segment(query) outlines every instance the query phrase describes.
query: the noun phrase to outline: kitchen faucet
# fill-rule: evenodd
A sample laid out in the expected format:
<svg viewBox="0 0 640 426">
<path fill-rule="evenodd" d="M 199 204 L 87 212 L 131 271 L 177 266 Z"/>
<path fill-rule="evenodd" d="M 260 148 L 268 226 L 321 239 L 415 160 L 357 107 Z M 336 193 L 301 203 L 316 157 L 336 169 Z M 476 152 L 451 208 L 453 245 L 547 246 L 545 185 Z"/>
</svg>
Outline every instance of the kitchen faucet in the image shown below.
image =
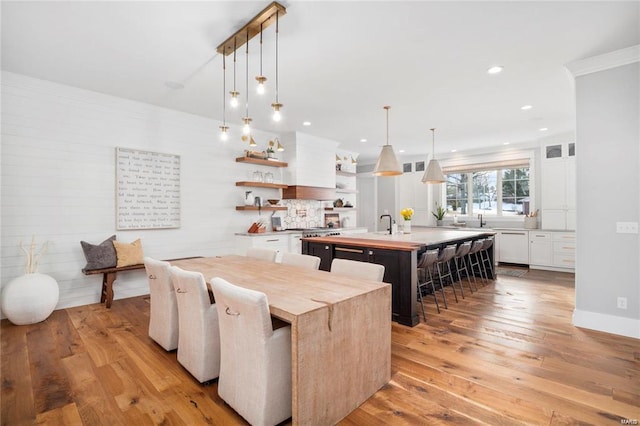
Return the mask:
<svg viewBox="0 0 640 426">
<path fill-rule="evenodd" d="M 384 217 L 388 217 L 389 219 L 389 226 L 388 230 L 390 235 L 392 234 L 392 224 L 393 220 L 390 214 L 384 214 L 380 216 L 380 218 L 381 222 Z"/>
<path fill-rule="evenodd" d="M 480 226 L 481 228 L 488 223 L 484 222 L 483 221 L 483 216 L 482 214 L 478 214 L 478 218 L 480 219 Z"/>
</svg>

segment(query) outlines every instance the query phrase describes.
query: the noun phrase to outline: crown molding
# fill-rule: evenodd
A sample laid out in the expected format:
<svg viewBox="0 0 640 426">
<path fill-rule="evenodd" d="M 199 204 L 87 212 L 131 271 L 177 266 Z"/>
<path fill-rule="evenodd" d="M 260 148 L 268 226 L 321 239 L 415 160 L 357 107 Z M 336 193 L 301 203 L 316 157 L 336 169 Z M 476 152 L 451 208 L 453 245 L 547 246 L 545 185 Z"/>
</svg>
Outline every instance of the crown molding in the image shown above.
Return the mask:
<svg viewBox="0 0 640 426">
<path fill-rule="evenodd" d="M 636 45 L 604 54 L 588 58 L 575 61 L 565 65 L 569 72 L 575 77 L 581 76 L 629 64 L 640 61 L 640 45 Z"/>
</svg>

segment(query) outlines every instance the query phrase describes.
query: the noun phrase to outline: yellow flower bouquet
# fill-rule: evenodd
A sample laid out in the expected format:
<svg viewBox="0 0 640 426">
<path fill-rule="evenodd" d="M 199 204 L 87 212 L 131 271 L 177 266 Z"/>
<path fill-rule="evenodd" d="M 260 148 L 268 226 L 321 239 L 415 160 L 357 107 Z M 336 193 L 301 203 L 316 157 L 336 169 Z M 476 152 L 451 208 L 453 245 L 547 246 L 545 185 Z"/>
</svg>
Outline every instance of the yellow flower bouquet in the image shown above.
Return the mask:
<svg viewBox="0 0 640 426">
<path fill-rule="evenodd" d="M 414 209 L 413 209 L 409 207 L 401 210 L 400 213 L 404 219 L 405 220 L 411 220 L 412 217 L 414 213 Z"/>
</svg>

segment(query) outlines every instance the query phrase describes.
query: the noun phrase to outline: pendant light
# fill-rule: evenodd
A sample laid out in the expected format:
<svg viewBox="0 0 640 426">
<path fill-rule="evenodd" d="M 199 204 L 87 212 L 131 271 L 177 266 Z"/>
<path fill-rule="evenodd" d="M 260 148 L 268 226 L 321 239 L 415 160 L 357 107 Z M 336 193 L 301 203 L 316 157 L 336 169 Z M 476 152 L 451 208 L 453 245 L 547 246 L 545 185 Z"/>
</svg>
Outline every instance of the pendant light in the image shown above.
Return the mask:
<svg viewBox="0 0 640 426">
<path fill-rule="evenodd" d="M 274 121 L 279 122 L 281 119 L 281 114 L 280 110 L 284 104 L 279 103 L 278 94 L 278 49 L 279 19 L 279 10 L 276 14 L 275 44 L 275 102 L 271 104 L 274 111 L 272 117 Z"/>
<path fill-rule="evenodd" d="M 431 159 L 428 164 L 427 168 L 423 176 L 422 181 L 423 183 L 434 184 L 440 184 L 446 182 L 446 180 L 441 168 L 438 162 L 435 158 L 435 128 L 431 128 L 432 134 L 432 155 Z"/>
<path fill-rule="evenodd" d="M 402 174 L 402 169 L 397 159 L 392 147 L 389 143 L 389 112 L 390 106 L 384 106 L 386 113 L 386 126 L 387 130 L 386 139 L 386 145 L 384 145 L 380 154 L 373 172 L 374 175 L 379 176 L 394 176 Z"/>
<path fill-rule="evenodd" d="M 234 37 L 233 65 L 233 90 L 229 92 L 231 94 L 230 105 L 234 109 L 238 107 L 239 101 L 238 97 L 239 93 L 236 89 L 236 42 Z"/>
<path fill-rule="evenodd" d="M 280 152 L 286 151 L 283 145 L 281 143 L 277 137 L 275 139 L 276 143 L 277 141 L 277 146 L 276 150 Z"/>
<path fill-rule="evenodd" d="M 245 81 L 246 101 L 246 110 L 245 108 L 246 113 L 243 119 L 244 125 L 242 130 L 245 135 L 251 135 L 251 127 L 250 125 L 252 120 L 249 116 L 249 92 L 248 88 L 249 74 L 249 33 L 247 29 L 247 36 L 246 34 L 247 39 L 246 48 L 245 53 L 246 51 L 246 59 L 245 63 L 246 67 Z"/>
<path fill-rule="evenodd" d="M 262 61 L 263 45 L 263 24 L 260 25 L 260 74 L 254 78 L 258 81 L 256 92 L 257 90 L 257 94 L 262 95 L 265 93 L 265 83 L 267 79 L 263 74 L 262 69 L 263 59 Z"/>
<path fill-rule="evenodd" d="M 223 125 L 219 127 L 221 132 L 220 135 L 220 141 L 228 141 L 228 132 L 229 128 L 226 124 L 226 98 L 225 100 L 226 92 L 226 58 L 223 54 L 223 103 L 222 101 L 223 107 Z"/>
</svg>

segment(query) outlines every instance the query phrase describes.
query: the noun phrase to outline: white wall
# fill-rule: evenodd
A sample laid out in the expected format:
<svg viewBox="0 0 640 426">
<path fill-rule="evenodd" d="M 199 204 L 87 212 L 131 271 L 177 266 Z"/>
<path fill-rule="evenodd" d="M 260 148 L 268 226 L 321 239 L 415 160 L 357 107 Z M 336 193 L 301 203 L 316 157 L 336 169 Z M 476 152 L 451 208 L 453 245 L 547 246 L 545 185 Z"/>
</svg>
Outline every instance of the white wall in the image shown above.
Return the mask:
<svg viewBox="0 0 640 426">
<path fill-rule="evenodd" d="M 218 142 L 218 121 L 13 74 L 2 72 L 1 245 L 1 284 L 24 273 L 25 257 L 19 247 L 21 240 L 28 244 L 34 234 L 38 245 L 50 240 L 50 248 L 40 262 L 39 272 L 49 274 L 58 281 L 60 288 L 59 308 L 94 303 L 100 300 L 101 276 L 84 276 L 81 272 L 85 262 L 79 241 L 83 240 L 98 244 L 115 232 L 118 240 L 129 242 L 141 237 L 145 254 L 157 258 L 169 258 L 199 255 L 218 255 L 233 252 L 234 233 L 245 231 L 258 215 L 236 211 L 234 206 L 243 204 L 244 189 L 234 185 L 236 180 L 250 180 L 255 166 L 235 162 L 234 158 L 242 155 L 246 145 L 239 141 L 239 128 L 232 128 L 234 137 L 225 143 Z M 167 230 L 115 231 L 115 146 L 181 155 L 181 228 Z M 115 292 L 115 299 L 148 293 L 144 271 L 133 271 L 119 274 Z M 256 132 L 254 137 L 262 150 L 273 135 Z M 279 198 L 278 192 L 262 194 L 266 198 Z"/>
<path fill-rule="evenodd" d="M 640 239 L 638 234 L 616 234 L 616 222 L 640 222 L 640 110 L 639 105 L 640 81 L 640 67 L 637 59 L 633 63 L 579 75 L 576 79 L 577 131 L 577 209 L 576 306 L 573 324 L 583 327 L 640 338 Z M 617 297 L 627 297 L 628 306 L 626 310 L 617 308 Z"/>
</svg>

